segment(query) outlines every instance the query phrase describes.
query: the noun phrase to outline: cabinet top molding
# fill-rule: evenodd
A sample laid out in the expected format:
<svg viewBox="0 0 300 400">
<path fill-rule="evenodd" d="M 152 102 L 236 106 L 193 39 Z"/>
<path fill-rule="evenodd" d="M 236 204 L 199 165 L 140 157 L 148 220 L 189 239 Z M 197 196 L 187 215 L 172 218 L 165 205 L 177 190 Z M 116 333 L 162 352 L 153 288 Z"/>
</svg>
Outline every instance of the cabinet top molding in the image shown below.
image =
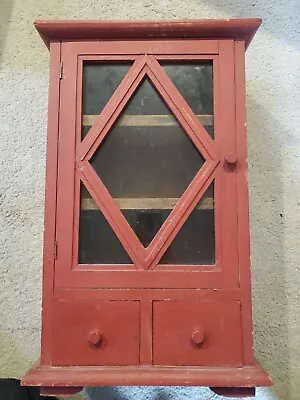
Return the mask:
<svg viewBox="0 0 300 400">
<path fill-rule="evenodd" d="M 116 40 L 135 39 L 163 38 L 167 39 L 178 38 L 192 38 L 199 39 L 204 38 L 208 39 L 215 38 L 219 39 L 228 38 L 245 41 L 245 47 L 247 48 L 260 25 L 263 20 L 259 18 L 251 18 L 247 19 L 225 19 L 179 20 L 133 21 L 93 20 L 38 20 L 33 23 L 49 49 L 51 42 L 66 40 L 103 40 L 112 39 Z"/>
</svg>

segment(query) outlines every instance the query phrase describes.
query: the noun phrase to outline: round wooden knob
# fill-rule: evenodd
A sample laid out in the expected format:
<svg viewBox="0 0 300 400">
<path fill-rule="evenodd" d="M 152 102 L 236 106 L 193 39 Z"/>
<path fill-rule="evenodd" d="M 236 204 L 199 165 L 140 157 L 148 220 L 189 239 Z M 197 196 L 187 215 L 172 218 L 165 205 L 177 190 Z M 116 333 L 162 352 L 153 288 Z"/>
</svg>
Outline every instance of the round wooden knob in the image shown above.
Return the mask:
<svg viewBox="0 0 300 400">
<path fill-rule="evenodd" d="M 96 345 L 100 343 L 102 339 L 102 335 L 100 331 L 98 329 L 94 329 L 89 332 L 88 339 L 91 344 Z"/>
<path fill-rule="evenodd" d="M 237 158 L 235 154 L 231 152 L 230 152 L 225 156 L 225 160 L 227 164 L 232 165 L 236 165 L 237 163 Z"/>
<path fill-rule="evenodd" d="M 192 334 L 191 339 L 194 344 L 198 345 L 198 346 L 202 344 L 204 340 L 204 331 L 203 333 L 202 329 L 195 329 Z"/>
</svg>

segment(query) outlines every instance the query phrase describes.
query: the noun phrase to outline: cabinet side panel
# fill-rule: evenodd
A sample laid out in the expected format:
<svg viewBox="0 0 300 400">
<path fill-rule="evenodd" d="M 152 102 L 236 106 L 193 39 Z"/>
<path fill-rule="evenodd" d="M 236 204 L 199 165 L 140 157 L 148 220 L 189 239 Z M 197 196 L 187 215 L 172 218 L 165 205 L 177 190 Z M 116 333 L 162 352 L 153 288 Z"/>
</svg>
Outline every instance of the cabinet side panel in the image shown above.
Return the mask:
<svg viewBox="0 0 300 400">
<path fill-rule="evenodd" d="M 245 41 L 235 41 L 235 68 L 236 120 L 237 153 L 239 162 L 237 176 L 238 213 L 238 235 L 239 257 L 240 282 L 242 301 L 242 319 L 244 364 L 254 364 L 253 352 L 252 325 L 251 281 L 250 260 L 250 243 L 249 220 L 249 199 L 248 192 L 247 159 L 247 142 L 245 96 Z"/>
<path fill-rule="evenodd" d="M 41 360 L 41 364 L 49 364 L 51 355 L 51 306 L 53 293 L 55 252 L 55 237 L 56 215 L 57 174 L 57 153 L 58 131 L 60 78 L 59 80 L 60 54 L 60 42 L 52 42 L 50 45 L 49 88 L 48 111 L 48 125 L 47 148 L 46 175 L 45 201 L 44 222 L 44 241 L 43 264 L 43 289 L 42 312 Z"/>
</svg>

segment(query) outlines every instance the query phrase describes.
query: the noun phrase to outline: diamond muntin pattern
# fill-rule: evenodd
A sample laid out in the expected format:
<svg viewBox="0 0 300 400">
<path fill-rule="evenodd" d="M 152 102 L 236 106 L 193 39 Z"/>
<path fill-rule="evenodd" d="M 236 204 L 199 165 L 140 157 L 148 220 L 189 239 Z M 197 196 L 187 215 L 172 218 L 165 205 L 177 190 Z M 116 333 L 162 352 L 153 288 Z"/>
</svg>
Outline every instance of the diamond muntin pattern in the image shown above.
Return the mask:
<svg viewBox="0 0 300 400">
<path fill-rule="evenodd" d="M 154 59 L 146 58 L 137 60 L 103 111 L 95 122 L 89 133 L 77 150 L 77 163 L 80 172 L 93 188 L 94 199 L 137 267 L 144 269 L 148 269 L 166 240 L 171 236 L 175 226 L 182 225 L 188 216 L 185 211 L 212 173 L 218 162 L 214 157 L 210 142 L 203 127 L 196 131 L 199 120 L 193 121 L 192 111 L 185 107 L 184 112 L 176 104 L 178 96 L 181 103 L 184 101 L 170 80 L 164 78 L 162 69 Z M 117 102 L 119 107 L 113 107 Z"/>
</svg>

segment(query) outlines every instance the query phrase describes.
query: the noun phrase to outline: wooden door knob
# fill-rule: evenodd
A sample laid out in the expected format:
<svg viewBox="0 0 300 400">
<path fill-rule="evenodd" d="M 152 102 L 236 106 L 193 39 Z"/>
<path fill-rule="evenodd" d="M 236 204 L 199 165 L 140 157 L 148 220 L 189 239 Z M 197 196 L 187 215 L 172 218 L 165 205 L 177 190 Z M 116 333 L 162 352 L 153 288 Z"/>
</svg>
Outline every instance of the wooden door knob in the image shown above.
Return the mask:
<svg viewBox="0 0 300 400">
<path fill-rule="evenodd" d="M 191 339 L 194 344 L 199 346 L 200 345 L 203 343 L 205 335 L 204 334 L 203 330 L 199 328 L 198 328 L 194 330 L 191 336 Z"/>
<path fill-rule="evenodd" d="M 232 153 L 234 152 L 230 152 L 226 154 L 225 159 L 226 163 L 233 166 L 237 164 L 237 158 L 236 154 Z"/>
<path fill-rule="evenodd" d="M 88 339 L 91 344 L 96 345 L 100 343 L 102 339 L 102 334 L 98 329 L 94 329 L 90 331 L 88 335 Z"/>
</svg>

